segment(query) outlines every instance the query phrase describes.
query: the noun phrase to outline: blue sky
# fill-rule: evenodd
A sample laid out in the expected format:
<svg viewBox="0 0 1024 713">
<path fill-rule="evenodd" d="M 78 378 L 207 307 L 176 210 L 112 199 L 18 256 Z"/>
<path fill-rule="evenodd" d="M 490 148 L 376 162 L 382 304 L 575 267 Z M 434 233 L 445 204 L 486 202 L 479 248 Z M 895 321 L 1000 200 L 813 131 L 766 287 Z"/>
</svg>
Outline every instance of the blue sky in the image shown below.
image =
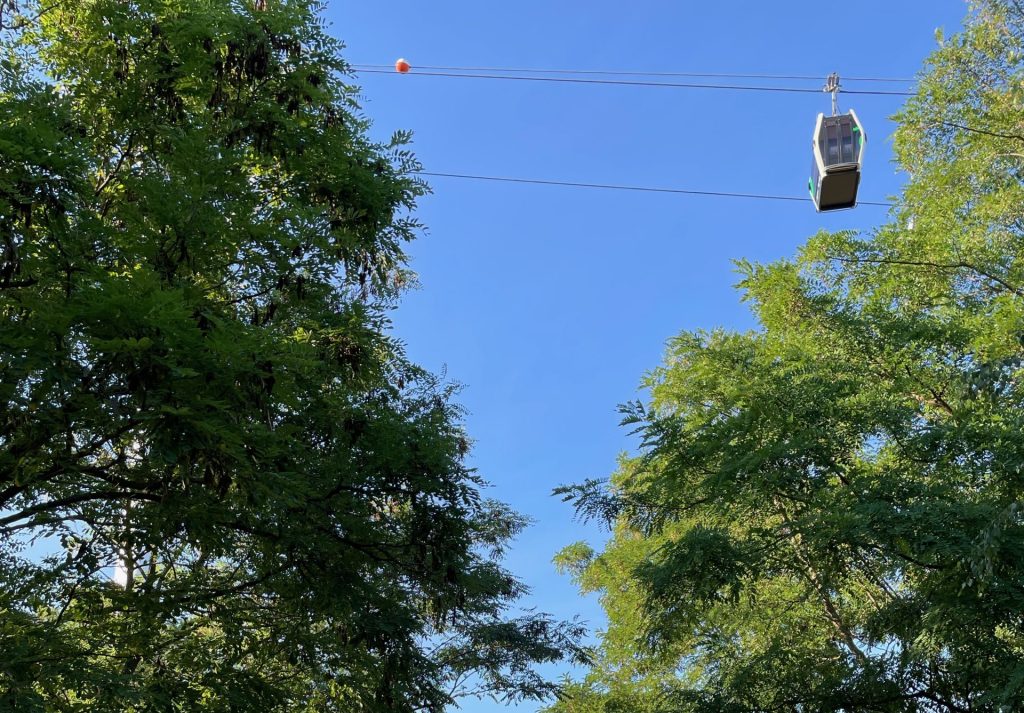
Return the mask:
<svg viewBox="0 0 1024 713">
<path fill-rule="evenodd" d="M 869 229 L 886 219 L 885 208 L 868 207 L 820 216 L 806 204 L 483 183 L 437 178 L 418 215 L 429 231 L 411 247 L 412 265 L 422 283 L 394 314 L 395 328 L 414 360 L 465 385 L 461 396 L 474 446 L 471 463 L 494 485 L 490 493 L 536 521 L 513 548 L 507 564 L 534 589 L 529 604 L 562 617 L 582 616 L 598 629 L 603 618 L 595 598 L 582 598 L 550 565 L 558 549 L 581 538 L 599 545 L 605 533 L 573 521 L 571 509 L 550 495 L 553 486 L 610 474 L 618 454 L 635 445 L 619 425 L 616 404 L 636 398 L 643 373 L 659 364 L 667 339 L 683 330 L 754 326 L 735 289 L 732 259 L 767 261 L 789 256 L 817 230 Z M 428 171 L 805 196 L 815 114 L 829 110 L 828 96 L 512 82 L 369 74 L 361 77 L 365 109 L 379 138 L 401 128 L 415 131 L 415 150 Z M 557 1 L 481 2 L 380 2 L 329 0 L 326 14 L 352 63 L 391 63 L 401 55 L 418 65 L 438 65 L 789 74 L 910 77 L 935 46 L 935 28 L 956 32 L 967 8 L 961 0 L 757 3 Z M 841 96 L 841 107 L 855 107 L 869 138 L 861 199 L 882 200 L 897 192 L 902 179 L 891 162 L 891 115 L 900 108 L 900 97 Z M 504 706 L 466 701 L 465 711 L 497 711 Z M 847 89 L 893 88 L 849 83 Z M 774 82 L 814 88 L 819 82 Z M 534 703 L 513 710 L 535 711 Z"/>
</svg>

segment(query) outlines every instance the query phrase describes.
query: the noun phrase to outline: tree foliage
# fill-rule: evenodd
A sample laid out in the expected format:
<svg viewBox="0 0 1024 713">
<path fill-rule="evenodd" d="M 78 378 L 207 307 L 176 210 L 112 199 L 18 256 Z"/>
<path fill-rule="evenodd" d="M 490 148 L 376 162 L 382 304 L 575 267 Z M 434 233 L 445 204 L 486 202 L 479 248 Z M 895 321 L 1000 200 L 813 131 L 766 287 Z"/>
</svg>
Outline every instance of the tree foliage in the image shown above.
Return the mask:
<svg viewBox="0 0 1024 713">
<path fill-rule="evenodd" d="M 600 592 L 609 620 L 596 667 L 555 710 L 566 713 L 626 711 L 1007 711 L 1024 709 L 1024 304 L 1024 7 L 1014 1 L 986 0 L 973 6 L 962 34 L 941 41 L 919 81 L 917 94 L 900 113 L 895 154 L 911 178 L 889 222 L 868 235 L 819 233 L 794 260 L 764 265 L 741 264 L 742 288 L 761 326 L 756 332 L 688 332 L 672 340 L 665 363 L 646 378 L 651 401 L 626 407 L 625 415 L 643 440 L 639 455 L 624 459 L 612 480 L 559 489 L 585 516 L 604 519 L 613 536 L 601 553 L 581 543 L 564 550 L 559 560 L 585 591 Z"/>
<path fill-rule="evenodd" d="M 465 692 L 515 699 L 544 697 L 555 688 L 534 671 L 535 663 L 582 657 L 578 627 L 537 614 L 509 614 L 525 587 L 495 563 L 524 520 L 503 506 L 481 498 L 480 481 L 463 463 L 468 446 L 450 388 L 409 362 L 388 331 L 386 313 L 409 279 L 402 247 L 418 230 L 409 213 L 424 190 L 403 134 L 384 145 L 370 141 L 336 41 L 325 32 L 312 0 L 59 0 L 47 2 L 1 0 L 0 5 L 0 674 L 0 709 L 23 711 L 437 711 Z M 109 581 L 119 562 L 124 585 Z"/>
</svg>

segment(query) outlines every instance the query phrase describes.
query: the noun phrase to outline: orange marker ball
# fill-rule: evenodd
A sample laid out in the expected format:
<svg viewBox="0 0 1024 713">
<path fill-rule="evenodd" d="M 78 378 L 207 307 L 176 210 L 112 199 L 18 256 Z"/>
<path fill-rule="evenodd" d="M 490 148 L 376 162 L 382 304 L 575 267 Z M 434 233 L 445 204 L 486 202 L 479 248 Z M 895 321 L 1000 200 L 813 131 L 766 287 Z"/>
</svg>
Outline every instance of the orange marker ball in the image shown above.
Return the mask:
<svg viewBox="0 0 1024 713">
<path fill-rule="evenodd" d="M 396 61 L 395 66 L 396 71 L 400 73 L 407 73 L 410 71 L 411 67 L 410 63 L 403 58 L 401 58 Z"/>
</svg>

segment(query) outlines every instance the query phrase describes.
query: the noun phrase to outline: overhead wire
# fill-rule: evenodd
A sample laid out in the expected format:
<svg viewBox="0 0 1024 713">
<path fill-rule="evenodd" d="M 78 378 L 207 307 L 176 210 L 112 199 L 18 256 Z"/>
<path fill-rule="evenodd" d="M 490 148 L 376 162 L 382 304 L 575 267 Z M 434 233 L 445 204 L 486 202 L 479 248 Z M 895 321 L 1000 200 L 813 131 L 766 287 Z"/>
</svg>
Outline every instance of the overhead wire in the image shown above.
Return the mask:
<svg viewBox="0 0 1024 713">
<path fill-rule="evenodd" d="M 479 72 L 512 72 L 524 74 L 560 74 L 583 75 L 714 78 L 773 80 L 818 80 L 817 76 L 803 75 L 662 72 L 578 70 L 561 69 L 557 70 L 484 67 L 460 67 L 431 65 L 418 67 L 412 71 L 402 73 L 422 76 L 605 85 L 800 93 L 820 94 L 822 89 L 771 86 L 647 81 L 545 76 L 516 76 L 509 74 L 482 74 Z M 809 198 L 766 194 L 701 190 L 526 178 L 429 171 L 418 171 L 418 176 L 536 185 L 652 193 L 798 202 L 806 202 Z M 396 74 L 393 65 L 352 64 L 351 69 L 358 74 Z M 842 93 L 865 95 L 912 96 L 911 92 L 876 90 L 847 90 Z M 866 77 L 846 77 L 846 81 L 883 82 L 913 82 L 909 79 Z M 892 207 L 888 202 L 858 201 L 858 205 Z"/>
<path fill-rule="evenodd" d="M 715 78 L 744 79 L 796 80 L 819 81 L 823 75 L 735 73 L 667 72 L 628 70 L 547 69 L 533 68 L 487 67 L 476 67 L 433 65 L 417 65 L 412 71 L 477 73 L 482 72 L 495 73 L 593 75 L 613 76 Z M 844 81 L 896 83 L 914 83 L 916 79 L 910 78 L 851 77 L 843 76 Z M 375 69 L 384 70 L 392 69 L 393 65 L 387 64 L 362 64 L 354 63 L 350 65 L 355 71 Z"/>
<path fill-rule="evenodd" d="M 422 76 L 479 79 L 600 85 L 631 86 L 748 91 L 821 94 L 822 90 L 809 88 L 742 85 L 623 80 L 590 79 L 570 77 L 550 77 L 489 74 L 468 74 L 445 72 L 413 71 L 400 76 Z M 880 90 L 843 90 L 843 94 L 868 95 L 913 96 L 912 92 Z M 396 74 L 395 70 L 373 69 L 355 70 L 360 74 Z"/>
<path fill-rule="evenodd" d="M 425 171 L 418 171 L 415 175 L 424 176 L 537 185 L 613 190 L 653 193 L 691 195 L 796 202 L 808 202 L 808 197 L 784 196 L 765 194 L 696 190 L 673 188 L 626 185 L 524 178 Z M 857 205 L 892 207 L 889 202 L 858 201 Z"/>
</svg>

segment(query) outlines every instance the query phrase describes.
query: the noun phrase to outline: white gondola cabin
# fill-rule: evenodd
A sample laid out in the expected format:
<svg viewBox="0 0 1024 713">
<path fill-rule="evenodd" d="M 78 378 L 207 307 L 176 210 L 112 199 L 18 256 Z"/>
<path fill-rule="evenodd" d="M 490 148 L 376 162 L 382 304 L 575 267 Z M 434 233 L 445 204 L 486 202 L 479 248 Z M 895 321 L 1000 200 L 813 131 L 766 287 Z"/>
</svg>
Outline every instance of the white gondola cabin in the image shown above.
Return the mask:
<svg viewBox="0 0 1024 713">
<path fill-rule="evenodd" d="M 849 208 L 856 206 L 866 136 L 855 112 L 851 110 L 846 114 L 830 116 L 818 115 L 812 143 L 814 159 L 809 189 L 817 211 L 821 212 Z"/>
</svg>

